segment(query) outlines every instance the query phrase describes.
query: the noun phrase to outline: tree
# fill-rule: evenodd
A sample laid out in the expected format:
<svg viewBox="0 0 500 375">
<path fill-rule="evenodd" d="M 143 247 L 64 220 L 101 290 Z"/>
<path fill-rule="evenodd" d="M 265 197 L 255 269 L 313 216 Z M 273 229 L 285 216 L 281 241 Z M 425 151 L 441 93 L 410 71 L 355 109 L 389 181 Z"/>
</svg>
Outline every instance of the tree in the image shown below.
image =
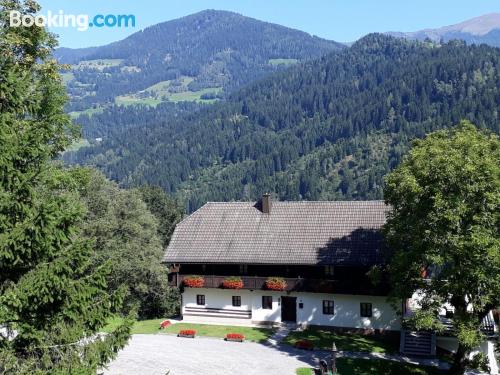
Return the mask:
<svg viewBox="0 0 500 375">
<path fill-rule="evenodd" d="M 78 199 L 74 182 L 67 172 L 50 162 L 73 141 L 77 133 L 63 109 L 66 98 L 58 73 L 60 67 L 49 57 L 57 41 L 41 27 L 9 27 L 8 11 L 15 9 L 26 15 L 33 15 L 40 9 L 34 1 L 0 1 L 0 7 L 0 372 L 7 374 L 91 374 L 108 362 L 127 341 L 131 324 L 128 320 L 105 338 L 94 336 L 120 304 L 123 295 L 119 292 L 109 296 L 106 289 L 106 276 L 110 270 L 105 263 L 93 269 L 91 243 L 79 236 L 78 226 L 83 217 L 84 210 Z"/>
<path fill-rule="evenodd" d="M 79 183 L 81 198 L 88 210 L 82 225 L 84 237 L 94 240 L 94 252 L 93 263 L 98 265 L 108 261 L 111 265 L 111 270 L 107 278 L 109 292 L 113 293 L 124 285 L 127 289 L 122 312 L 126 314 L 136 309 L 140 318 L 157 318 L 172 315 L 178 312 L 179 300 L 177 290 L 168 286 L 168 269 L 160 262 L 164 252 L 158 221 L 145 204 L 139 191 L 121 189 L 113 182 L 97 171 L 84 168 L 76 168 L 71 171 Z"/>
<path fill-rule="evenodd" d="M 168 196 L 161 187 L 155 186 L 146 186 L 139 188 L 143 200 L 146 204 L 148 208 L 158 221 L 158 233 L 162 241 L 162 246 L 165 248 L 168 244 L 172 235 L 176 225 L 183 218 L 183 212 L 175 200 Z"/>
<path fill-rule="evenodd" d="M 499 230 L 500 178 L 500 143 L 497 136 L 479 131 L 468 122 L 462 122 L 458 127 L 433 133 L 415 142 L 413 148 L 398 167 L 386 178 L 385 201 L 393 207 L 384 230 L 387 242 L 393 253 L 390 269 L 395 295 L 401 298 L 408 298 L 416 291 L 423 291 L 422 313 L 436 319 L 436 308 L 447 302 L 454 308 L 453 324 L 459 345 L 449 374 L 463 374 L 468 361 L 468 354 L 481 340 L 480 322 L 490 310 L 500 304 L 500 243 Z M 436 323 L 435 319 L 424 319 L 419 322 L 429 328 Z M 428 281 L 422 278 L 422 270 L 428 271 Z"/>
</svg>

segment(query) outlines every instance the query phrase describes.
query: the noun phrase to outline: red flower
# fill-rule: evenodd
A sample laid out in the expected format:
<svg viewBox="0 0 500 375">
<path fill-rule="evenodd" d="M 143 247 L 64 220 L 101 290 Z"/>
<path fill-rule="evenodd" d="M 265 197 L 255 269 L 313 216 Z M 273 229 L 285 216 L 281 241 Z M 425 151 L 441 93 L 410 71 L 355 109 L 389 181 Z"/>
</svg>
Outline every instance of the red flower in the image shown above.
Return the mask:
<svg viewBox="0 0 500 375">
<path fill-rule="evenodd" d="M 196 331 L 192 329 L 187 329 L 183 330 L 180 330 L 179 335 L 182 336 L 194 336 L 196 335 Z"/>
<path fill-rule="evenodd" d="M 189 276 L 184 279 L 183 284 L 188 287 L 195 288 L 202 288 L 204 285 L 204 278 L 201 276 Z"/>
<path fill-rule="evenodd" d="M 238 277 L 229 277 L 224 280 L 222 284 L 223 288 L 230 289 L 242 289 L 244 285 L 243 281 Z"/>
<path fill-rule="evenodd" d="M 265 284 L 267 289 L 272 290 L 278 291 L 282 291 L 286 289 L 287 285 L 286 281 L 282 278 L 274 277 L 273 278 L 269 278 L 267 279 Z"/>
<path fill-rule="evenodd" d="M 170 324 L 171 326 L 171 322 L 168 320 L 164 320 L 164 321 L 160 323 L 160 329 L 163 329 L 169 326 Z"/>
<path fill-rule="evenodd" d="M 245 338 L 245 336 L 241 334 L 237 333 L 230 333 L 226 334 L 226 339 L 231 340 L 239 340 L 243 341 Z"/>
</svg>

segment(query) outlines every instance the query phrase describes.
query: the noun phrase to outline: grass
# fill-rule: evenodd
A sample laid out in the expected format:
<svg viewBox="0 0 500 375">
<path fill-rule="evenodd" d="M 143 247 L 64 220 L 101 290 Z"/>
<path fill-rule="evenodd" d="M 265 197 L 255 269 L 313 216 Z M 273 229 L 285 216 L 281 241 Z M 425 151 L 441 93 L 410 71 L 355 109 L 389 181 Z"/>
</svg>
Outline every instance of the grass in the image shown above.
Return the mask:
<svg viewBox="0 0 500 375">
<path fill-rule="evenodd" d="M 76 65 L 73 67 L 76 69 L 81 69 L 86 68 L 100 70 L 111 67 L 118 66 L 122 63 L 123 59 L 97 59 L 95 60 L 85 60 L 81 61 Z"/>
<path fill-rule="evenodd" d="M 285 338 L 284 342 L 290 345 L 294 345 L 298 340 L 305 339 L 312 341 L 315 348 L 330 350 L 334 341 L 339 350 L 345 351 L 362 352 L 369 352 L 392 353 L 397 352 L 399 347 L 399 341 L 395 338 L 389 335 L 364 335 L 352 333 L 347 333 L 335 332 L 329 329 L 317 327 L 311 327 L 302 331 L 292 332 Z"/>
<path fill-rule="evenodd" d="M 370 360 L 346 358 L 341 358 L 337 360 L 338 374 L 340 375 L 370 375 L 374 374 L 395 375 L 444 375 L 444 372 L 432 367 L 426 367 L 415 365 L 391 361 L 385 360 Z"/>
<path fill-rule="evenodd" d="M 262 342 L 266 341 L 274 332 L 274 330 L 266 328 L 243 327 L 201 324 L 197 324 L 183 323 L 173 324 L 165 329 L 161 330 L 159 329 L 160 323 L 165 319 L 154 319 L 150 320 L 136 321 L 132 329 L 132 334 L 176 334 L 181 330 L 188 329 L 192 329 L 196 330 L 198 336 L 202 336 L 224 338 L 227 333 L 239 333 L 244 335 L 247 341 Z M 108 333 L 113 331 L 118 326 L 122 323 L 122 318 L 118 317 L 111 318 L 103 331 Z"/>
<path fill-rule="evenodd" d="M 199 324 L 180 323 L 169 326 L 161 332 L 170 333 L 177 333 L 182 329 L 195 329 L 198 336 L 204 336 L 224 338 L 227 333 L 239 333 L 244 335 L 247 341 L 262 342 L 266 341 L 274 332 L 272 329 L 266 328 L 243 327 L 231 326 L 221 326 L 217 325 Z"/>
<path fill-rule="evenodd" d="M 69 112 L 69 116 L 70 115 L 72 119 L 77 119 L 80 115 L 85 114 L 89 116 L 91 116 L 95 114 L 99 114 L 104 112 L 104 107 L 99 106 L 95 108 L 89 108 L 82 111 L 75 111 Z"/>
<path fill-rule="evenodd" d="M 296 371 L 296 375 L 314 375 L 314 373 L 313 369 L 305 367 L 303 368 L 297 368 Z"/>
<path fill-rule="evenodd" d="M 290 59 L 281 58 L 277 59 L 269 59 L 269 64 L 274 66 L 281 65 L 292 65 L 298 63 L 298 60 L 296 59 Z"/>
<path fill-rule="evenodd" d="M 444 372 L 432 367 L 427 367 L 385 360 L 372 360 L 345 358 L 339 358 L 337 361 L 337 375 L 371 375 L 375 374 L 394 375 L 444 375 Z M 296 369 L 296 375 L 314 375 L 314 369 L 305 367 Z"/>
<path fill-rule="evenodd" d="M 193 101 L 205 103 L 212 103 L 218 99 L 202 99 L 201 96 L 212 93 L 216 94 L 222 91 L 222 87 L 213 87 L 195 91 L 188 90 L 188 85 L 195 79 L 192 77 L 182 76 L 177 81 L 179 85 L 177 88 L 180 92 L 171 92 L 169 91 L 174 83 L 174 80 L 161 81 L 139 92 L 130 94 L 117 96 L 115 99 L 115 104 L 125 106 L 141 104 L 154 107 L 164 101 L 178 102 L 185 101 Z"/>
</svg>

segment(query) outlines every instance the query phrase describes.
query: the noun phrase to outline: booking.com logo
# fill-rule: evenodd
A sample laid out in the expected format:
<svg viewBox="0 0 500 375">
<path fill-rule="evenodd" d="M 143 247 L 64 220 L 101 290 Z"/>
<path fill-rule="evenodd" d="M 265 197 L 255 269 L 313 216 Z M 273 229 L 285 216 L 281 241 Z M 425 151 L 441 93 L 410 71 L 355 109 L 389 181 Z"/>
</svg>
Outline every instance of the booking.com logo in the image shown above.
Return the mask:
<svg viewBox="0 0 500 375">
<path fill-rule="evenodd" d="M 64 11 L 60 10 L 56 14 L 48 10 L 46 15 L 30 15 L 22 14 L 18 11 L 10 11 L 9 15 L 10 22 L 10 26 L 14 27 L 18 27 L 22 26 L 26 27 L 35 26 L 52 28 L 63 27 L 73 27 L 80 31 L 86 31 L 90 27 L 135 27 L 135 15 L 121 15 L 109 14 L 105 15 L 99 14 L 92 17 L 86 14 L 80 14 L 76 15 L 72 14 L 64 14 Z"/>
</svg>

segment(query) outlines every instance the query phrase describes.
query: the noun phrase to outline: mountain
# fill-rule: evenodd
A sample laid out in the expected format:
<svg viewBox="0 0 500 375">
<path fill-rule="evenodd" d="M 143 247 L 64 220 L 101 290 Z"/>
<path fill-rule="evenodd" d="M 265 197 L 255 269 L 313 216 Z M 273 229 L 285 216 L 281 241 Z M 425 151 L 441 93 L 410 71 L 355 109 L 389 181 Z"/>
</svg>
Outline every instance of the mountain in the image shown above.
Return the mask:
<svg viewBox="0 0 500 375">
<path fill-rule="evenodd" d="M 151 116 L 137 120 L 135 126 L 116 133 L 92 147 L 86 147 L 64 156 L 68 162 L 94 165 L 126 187 L 147 183 L 160 186 L 186 203 L 190 212 L 207 201 L 253 200 L 266 191 L 275 192 L 280 199 L 369 199 L 382 198 L 383 176 L 399 163 L 411 140 L 432 131 L 457 124 L 461 119 L 467 119 L 482 127 L 500 133 L 500 122 L 497 105 L 500 101 L 500 49 L 454 41 L 439 46 L 377 34 L 372 34 L 360 40 L 347 50 L 296 66 L 250 85 L 230 95 L 227 100 L 163 122 Z"/>
<path fill-rule="evenodd" d="M 433 41 L 438 42 L 442 40 L 446 42 L 455 39 L 463 40 L 470 44 L 479 44 L 484 43 L 496 47 L 500 47 L 500 13 L 492 13 L 481 16 L 453 25 L 443 27 L 436 29 L 428 29 L 412 32 L 389 32 L 388 34 L 393 36 L 421 40 L 429 39 Z"/>
<path fill-rule="evenodd" d="M 154 106 L 162 102 L 194 101 L 211 103 L 237 88 L 273 72 L 280 70 L 296 63 L 319 57 L 325 54 L 345 48 L 342 44 L 326 40 L 286 27 L 260 21 L 227 11 L 206 10 L 189 16 L 155 25 L 133 34 L 125 39 L 104 46 L 80 49 L 59 48 L 55 52 L 55 57 L 62 63 L 72 64 L 72 69 L 62 74 L 71 98 L 68 108 L 75 116 L 82 113 L 94 114 L 113 104 L 123 105 L 140 104 Z"/>
</svg>

